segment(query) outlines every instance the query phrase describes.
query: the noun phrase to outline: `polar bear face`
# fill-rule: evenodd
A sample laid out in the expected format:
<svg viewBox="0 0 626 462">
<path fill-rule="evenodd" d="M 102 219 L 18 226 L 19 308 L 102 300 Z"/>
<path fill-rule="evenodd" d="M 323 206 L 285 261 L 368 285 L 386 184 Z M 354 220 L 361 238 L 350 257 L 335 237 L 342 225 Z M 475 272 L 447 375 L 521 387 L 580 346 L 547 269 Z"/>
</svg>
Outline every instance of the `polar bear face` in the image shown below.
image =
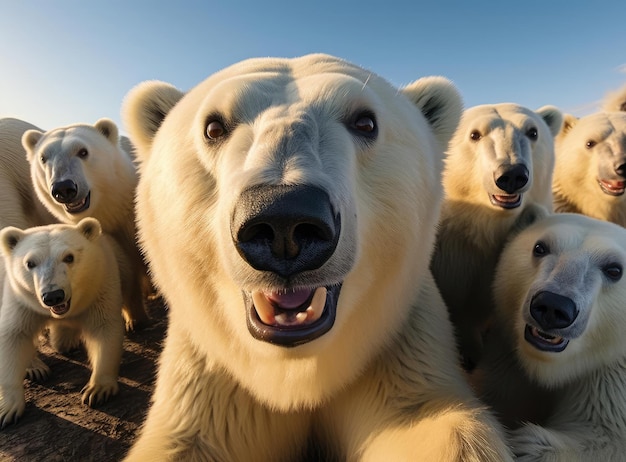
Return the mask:
<svg viewBox="0 0 626 462">
<path fill-rule="evenodd" d="M 602 213 L 603 209 L 624 201 L 626 188 L 626 112 L 600 112 L 578 119 L 572 116 L 567 116 L 562 130 L 556 140 L 555 189 L 583 210 L 585 202 L 595 208 L 599 208 L 598 213 Z"/>
<path fill-rule="evenodd" d="M 539 203 L 551 208 L 552 198 L 551 192 L 552 174 L 554 163 L 554 137 L 562 125 L 562 113 L 550 105 L 535 112 L 515 104 L 505 103 L 500 104 L 475 106 L 466 110 L 448 151 L 444 179 L 446 194 L 450 199 L 484 205 L 488 209 L 518 213 L 526 202 Z"/>
<path fill-rule="evenodd" d="M 90 306 L 100 286 L 105 261 L 101 247 L 95 244 L 102 234 L 99 222 L 92 218 L 85 218 L 76 225 L 66 225 L 58 224 L 31 228 L 24 230 L 13 227 L 6 227 L 0 233 L 0 249 L 4 257 L 7 276 L 16 297 L 30 308 L 43 315 L 61 319 L 77 316 Z"/>
<path fill-rule="evenodd" d="M 624 303 L 626 295 L 626 278 L 622 278 L 626 261 L 626 230 L 617 225 L 576 214 L 556 214 L 536 223 L 520 233 L 504 250 L 497 269 L 494 285 L 495 298 L 500 320 L 516 343 L 520 361 L 530 375 L 548 386 L 561 384 L 624 357 L 626 353 L 626 340 L 623 335 L 626 318 Z"/>
<path fill-rule="evenodd" d="M 185 325 L 194 343 L 214 357 L 257 397 L 277 407 L 313 405 L 353 378 L 402 322 L 427 270 L 441 198 L 442 153 L 460 118 L 461 97 L 446 79 L 427 77 L 399 91 L 371 72 L 330 56 L 313 55 L 294 59 L 255 59 L 242 62 L 215 74 L 185 94 L 162 82 L 146 82 L 128 94 L 123 113 L 140 163 L 137 210 L 140 239 L 156 281 L 171 306 L 172 317 Z"/>
<path fill-rule="evenodd" d="M 31 166 L 31 176 L 37 194 L 40 199 L 59 221 L 66 223 L 76 223 L 85 217 L 96 217 L 106 229 L 111 229 L 119 220 L 126 220 L 126 210 L 131 209 L 136 180 L 132 161 L 126 153 L 120 150 L 117 126 L 110 119 L 101 119 L 93 125 L 78 124 L 54 129 L 44 133 L 38 130 L 27 130 L 21 139 Z"/>
</svg>

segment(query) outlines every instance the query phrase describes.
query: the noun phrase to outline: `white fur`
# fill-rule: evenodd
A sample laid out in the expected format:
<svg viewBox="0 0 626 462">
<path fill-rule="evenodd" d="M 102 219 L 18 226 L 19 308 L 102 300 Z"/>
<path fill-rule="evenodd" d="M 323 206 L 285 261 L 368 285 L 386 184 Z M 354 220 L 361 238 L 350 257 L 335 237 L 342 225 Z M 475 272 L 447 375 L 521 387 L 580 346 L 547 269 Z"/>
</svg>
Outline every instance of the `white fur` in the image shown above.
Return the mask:
<svg viewBox="0 0 626 462">
<path fill-rule="evenodd" d="M 117 126 L 110 119 L 100 119 L 94 125 L 78 124 L 60 127 L 48 131 L 30 130 L 24 133 L 22 140 L 31 168 L 32 183 L 39 198 L 62 223 L 74 224 L 84 217 L 94 217 L 101 222 L 104 232 L 111 235 L 117 242 L 121 251 L 117 256 L 120 270 L 124 296 L 124 313 L 128 330 L 148 320 L 144 299 L 148 286 L 145 266 L 137 246 L 134 207 L 134 195 L 138 177 L 131 156 L 122 148 Z M 63 202 L 53 197 L 54 185 L 63 180 L 72 180 L 76 186 L 76 201 L 89 195 L 90 206 L 86 209 L 77 213 L 71 213 Z M 129 149 L 131 143 L 127 140 L 122 142 Z"/>
<path fill-rule="evenodd" d="M 616 90 L 612 91 L 607 94 L 603 100 L 602 105 L 602 110 L 607 112 L 620 111 L 626 111 L 626 85 L 623 85 L 622 87 Z"/>
<path fill-rule="evenodd" d="M 615 196 L 605 194 L 597 180 L 626 181 L 626 172 L 619 174 L 615 171 L 616 167 L 626 163 L 626 112 L 598 112 L 579 119 L 570 115 L 566 116 L 563 128 L 556 139 L 556 160 L 553 184 L 555 211 L 562 212 L 581 213 L 591 217 L 613 222 L 626 227 L 626 194 Z"/>
<path fill-rule="evenodd" d="M 121 289 L 114 253 L 106 237 L 102 235 L 99 222 L 92 218 L 85 218 L 76 225 L 55 224 L 22 230 L 15 227 L 6 227 L 0 233 L 0 248 L 8 272 L 3 287 L 3 302 L 0 316 L 0 428 L 19 419 L 25 408 L 23 381 L 27 366 L 34 356 L 36 337 L 46 324 L 59 326 L 58 334 L 63 333 L 70 338 L 58 338 L 53 341 L 71 343 L 80 338 L 84 341 L 93 370 L 89 381 L 82 391 L 82 400 L 91 406 L 106 400 L 118 390 L 117 377 L 121 356 L 124 331 L 121 313 Z M 45 295 L 54 291 L 62 291 L 62 302 L 69 302 L 69 310 L 65 313 L 55 313 L 44 303 Z"/>
<path fill-rule="evenodd" d="M 562 122 L 562 112 L 551 106 L 544 107 L 535 112 L 513 103 L 476 106 L 465 111 L 447 153 L 443 178 L 445 196 L 431 269 L 441 291 L 456 330 L 457 340 L 466 365 L 470 368 L 480 357 L 481 337 L 488 324 L 492 309 L 490 286 L 498 255 L 507 236 L 519 220 L 526 221 L 525 215 L 543 214 L 552 211 L 551 181 L 554 162 L 554 136 L 560 129 Z M 498 169 L 517 164 L 525 165 L 528 171 L 528 182 L 522 189 L 521 205 L 507 209 L 492 204 L 490 196 L 506 194 L 496 183 Z M 536 140 L 531 137 L 532 130 L 536 130 Z"/>
<path fill-rule="evenodd" d="M 497 320 L 493 328 L 494 334 L 487 343 L 485 359 L 478 372 L 481 376 L 480 393 L 513 428 L 510 441 L 519 460 L 564 462 L 601 460 L 620 461 L 626 453 L 626 394 L 626 341 L 624 335 L 626 316 L 624 305 L 626 294 L 626 278 L 614 280 L 606 276 L 605 269 L 618 265 L 623 269 L 626 264 L 626 230 L 616 225 L 577 214 L 557 214 L 539 221 L 522 232 L 507 245 L 500 260 L 494 282 L 494 291 L 497 309 Z M 575 302 L 578 313 L 572 325 L 548 332 L 570 340 L 562 352 L 541 350 L 525 339 L 526 324 L 539 326 L 530 309 L 533 298 L 543 291 L 556 293 Z M 539 242 L 549 250 L 542 256 L 536 256 L 533 250 Z"/>
<path fill-rule="evenodd" d="M 312 55 L 294 59 L 252 59 L 233 65 L 212 76 L 185 94 L 162 82 L 145 82 L 130 92 L 123 107 L 124 119 L 136 148 L 141 172 L 137 201 L 139 235 L 154 277 L 170 308 L 170 320 L 153 400 L 143 429 L 126 460 L 229 460 L 282 461 L 306 457 L 346 460 L 381 460 L 382 453 L 398 460 L 422 456 L 434 460 L 505 460 L 509 457 L 493 418 L 472 397 L 458 368 L 446 311 L 428 269 L 441 197 L 442 152 L 460 117 L 460 96 L 443 77 L 413 84 L 399 91 L 369 71 L 330 56 Z M 242 291 L 280 288 L 280 278 L 272 272 L 255 270 L 242 259 L 232 242 L 231 220 L 245 190 L 253 185 L 312 185 L 326 192 L 334 213 L 341 215 L 341 233 L 335 251 L 320 268 L 292 276 L 301 284 L 318 285 L 343 281 L 334 327 L 319 338 L 297 346 L 285 347 L 254 339 L 247 327 Z M 215 140 L 204 136 L 210 121 L 222 120 L 227 134 Z M 374 119 L 379 133 L 372 139 L 360 134 L 353 125 Z"/>
</svg>

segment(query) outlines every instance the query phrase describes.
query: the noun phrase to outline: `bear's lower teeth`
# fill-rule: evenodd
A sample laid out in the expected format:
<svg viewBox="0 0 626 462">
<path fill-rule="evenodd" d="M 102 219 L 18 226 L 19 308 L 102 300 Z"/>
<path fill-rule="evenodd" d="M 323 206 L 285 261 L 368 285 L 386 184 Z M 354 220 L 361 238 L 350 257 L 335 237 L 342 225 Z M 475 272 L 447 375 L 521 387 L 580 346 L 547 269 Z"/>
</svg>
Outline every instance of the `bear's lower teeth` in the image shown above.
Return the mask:
<svg viewBox="0 0 626 462">
<path fill-rule="evenodd" d="M 533 327 L 532 330 L 532 335 L 546 342 L 556 345 L 560 344 L 563 340 L 563 338 L 561 337 L 557 337 L 544 333 L 540 331 L 535 327 Z"/>
<path fill-rule="evenodd" d="M 252 297 L 255 309 L 261 321 L 265 324 L 270 326 L 283 327 L 302 326 L 310 324 L 318 320 L 321 316 L 324 310 L 327 291 L 325 287 L 320 287 L 316 289 L 309 305 L 305 310 L 300 311 L 296 310 L 281 309 L 273 305 L 262 292 L 253 292 Z"/>
</svg>

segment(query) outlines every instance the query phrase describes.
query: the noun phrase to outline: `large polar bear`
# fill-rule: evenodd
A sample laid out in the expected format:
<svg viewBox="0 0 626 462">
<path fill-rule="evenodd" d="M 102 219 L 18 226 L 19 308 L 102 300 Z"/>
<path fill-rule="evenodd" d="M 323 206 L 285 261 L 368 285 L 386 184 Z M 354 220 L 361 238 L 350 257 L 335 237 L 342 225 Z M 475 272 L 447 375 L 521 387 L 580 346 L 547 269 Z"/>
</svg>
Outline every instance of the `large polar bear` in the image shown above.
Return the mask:
<svg viewBox="0 0 626 462">
<path fill-rule="evenodd" d="M 610 221 L 626 227 L 626 140 L 626 112 L 598 112 L 579 119 L 567 114 L 563 127 L 556 140 L 556 160 L 553 184 L 555 211 L 564 212 L 581 213 L 598 219 Z"/>
<path fill-rule="evenodd" d="M 618 225 L 577 214 L 556 214 L 539 221 L 523 231 L 505 247 L 494 280 L 497 320 L 487 340 L 484 361 L 477 370 L 481 377 L 481 395 L 513 426 L 525 420 L 530 421 L 511 432 L 511 446 L 522 461 L 574 462 L 579 461 L 623 461 L 626 454 L 626 320 L 626 279 L 623 274 L 626 263 L 626 230 Z"/>
<path fill-rule="evenodd" d="M 130 155 L 122 149 L 117 127 L 112 120 L 104 118 L 97 121 L 94 125 L 78 124 L 60 127 L 44 132 L 33 129 L 24 133 L 22 140 L 31 168 L 32 182 L 39 198 L 60 222 L 77 224 L 83 217 L 93 217 L 99 220 L 104 231 L 117 241 L 121 250 L 118 261 L 122 277 L 122 286 L 124 297 L 124 313 L 128 329 L 148 321 L 144 297 L 148 287 L 145 264 L 137 246 L 134 205 L 134 194 L 138 178 L 136 168 Z"/>
<path fill-rule="evenodd" d="M 481 355 L 482 337 L 491 316 L 492 308 L 490 287 L 498 256 L 509 233 L 519 220 L 526 221 L 538 214 L 546 214 L 552 211 L 552 174 L 554 166 L 554 137 L 561 128 L 563 117 L 561 112 L 553 106 L 546 106 L 536 111 L 511 103 L 477 105 L 466 110 L 448 149 L 443 176 L 445 196 L 431 268 L 437 284 L 448 307 L 465 367 L 470 370 Z"/>
<path fill-rule="evenodd" d="M 85 218 L 76 225 L 55 224 L 25 229 L 6 227 L 0 233 L 0 248 L 6 267 L 3 302 L 0 312 L 0 428 L 19 419 L 25 408 L 23 381 L 26 369 L 35 354 L 35 340 L 46 324 L 59 324 L 66 334 L 72 331 L 84 341 L 92 366 L 92 373 L 89 381 L 82 391 L 82 400 L 91 406 L 103 401 L 118 391 L 117 375 L 121 359 L 124 327 L 121 311 L 122 300 L 119 276 L 114 252 L 97 219 Z"/>
<path fill-rule="evenodd" d="M 441 196 L 442 153 L 459 120 L 462 100 L 445 78 L 426 78 L 399 90 L 371 72 L 334 57 L 316 54 L 293 59 L 250 59 L 221 70 L 185 94 L 163 82 L 145 82 L 129 92 L 122 111 L 140 163 L 137 208 L 139 235 L 157 285 L 170 305 L 170 321 L 151 409 L 127 460 L 250 461 L 325 460 L 444 460 L 467 461 L 510 460 L 496 421 L 472 396 L 457 363 L 452 331 L 445 308 L 428 268 Z"/>
</svg>

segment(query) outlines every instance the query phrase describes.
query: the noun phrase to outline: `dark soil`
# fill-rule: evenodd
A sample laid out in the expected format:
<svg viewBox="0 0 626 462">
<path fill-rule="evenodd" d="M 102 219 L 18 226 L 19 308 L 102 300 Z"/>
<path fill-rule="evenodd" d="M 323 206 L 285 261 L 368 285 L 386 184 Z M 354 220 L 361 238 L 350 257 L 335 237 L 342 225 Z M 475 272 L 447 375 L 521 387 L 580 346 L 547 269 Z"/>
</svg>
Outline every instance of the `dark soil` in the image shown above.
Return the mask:
<svg viewBox="0 0 626 462">
<path fill-rule="evenodd" d="M 118 394 L 102 405 L 92 408 L 82 404 L 80 390 L 89 381 L 90 367 L 84 350 L 78 350 L 66 355 L 57 354 L 45 342 L 40 348 L 40 357 L 52 370 L 51 376 L 41 383 L 25 380 L 26 409 L 17 423 L 0 430 L 0 462 L 67 461 L 93 461 L 104 462 L 121 460 L 129 449 L 145 416 L 154 386 L 157 360 L 162 346 L 167 323 L 167 312 L 161 300 L 150 301 L 149 309 L 153 322 L 148 326 L 128 334 L 125 340 L 119 379 L 120 389 Z"/>
</svg>

